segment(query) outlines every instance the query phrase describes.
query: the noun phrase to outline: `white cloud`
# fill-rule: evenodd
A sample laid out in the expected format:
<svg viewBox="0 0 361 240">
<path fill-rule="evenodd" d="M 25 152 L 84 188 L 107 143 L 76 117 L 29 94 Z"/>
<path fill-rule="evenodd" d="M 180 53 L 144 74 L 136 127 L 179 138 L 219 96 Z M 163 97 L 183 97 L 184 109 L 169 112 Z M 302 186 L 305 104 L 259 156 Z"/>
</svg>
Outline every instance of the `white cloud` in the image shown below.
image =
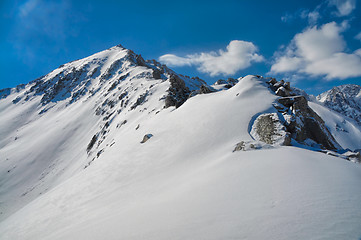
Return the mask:
<svg viewBox="0 0 361 240">
<path fill-rule="evenodd" d="M 313 25 L 317 23 L 317 22 L 321 17 L 319 11 L 318 13 L 318 9 L 317 9 L 313 11 L 308 13 L 307 16 L 307 17 L 309 24 Z"/>
<path fill-rule="evenodd" d="M 324 76 L 328 79 L 345 79 L 351 77 L 361 76 L 361 48 L 351 53 L 345 52 L 346 47 L 346 43 L 341 34 L 347 27 L 347 24 L 345 23 L 339 25 L 334 22 L 330 22 L 321 26 L 320 28 L 316 27 L 308 28 L 301 33 L 295 35 L 295 36 L 284 52 L 278 54 L 271 68 L 271 73 L 294 73 L 294 72 L 307 74 L 315 76 Z"/>
<path fill-rule="evenodd" d="M 232 40 L 229 44 L 226 49 L 226 51 L 222 50 L 215 52 L 200 53 L 187 55 L 186 57 L 181 57 L 171 54 L 167 54 L 160 57 L 159 60 L 164 63 L 170 66 L 197 66 L 198 70 L 204 73 L 210 74 L 211 76 L 222 75 L 230 75 L 234 74 L 238 71 L 246 68 L 252 65 L 250 63 L 264 61 L 263 56 L 257 54 L 258 50 L 254 44 L 250 42 L 237 40 Z"/>
<path fill-rule="evenodd" d="M 338 16 L 346 16 L 350 14 L 356 7 L 356 0 L 329 0 L 329 6 L 334 6 L 337 8 L 337 12 L 334 13 Z"/>
</svg>

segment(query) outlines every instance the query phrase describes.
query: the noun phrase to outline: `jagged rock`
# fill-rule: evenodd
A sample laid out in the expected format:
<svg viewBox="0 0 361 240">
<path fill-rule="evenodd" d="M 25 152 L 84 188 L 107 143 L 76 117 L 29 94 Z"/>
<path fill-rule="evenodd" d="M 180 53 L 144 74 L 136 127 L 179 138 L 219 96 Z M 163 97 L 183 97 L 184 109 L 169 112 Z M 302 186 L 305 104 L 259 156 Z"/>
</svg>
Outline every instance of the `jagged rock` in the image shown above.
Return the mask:
<svg viewBox="0 0 361 240">
<path fill-rule="evenodd" d="M 280 80 L 280 81 L 272 85 L 276 88 L 274 89 L 278 89 L 278 88 L 283 86 L 284 84 L 284 80 Z"/>
<path fill-rule="evenodd" d="M 148 66 L 145 61 L 140 54 L 138 56 L 136 53 L 136 61 L 137 65 L 141 66 L 148 67 Z"/>
<path fill-rule="evenodd" d="M 0 99 L 5 98 L 9 95 L 11 94 L 11 88 L 6 88 L 4 89 L 0 89 Z"/>
<path fill-rule="evenodd" d="M 172 73 L 169 79 L 171 85 L 169 89 L 168 90 L 169 93 L 165 100 L 165 108 L 167 108 L 171 106 L 175 106 L 177 108 L 183 104 L 187 99 L 190 93 L 190 90 L 186 86 L 184 81 L 178 76 Z"/>
<path fill-rule="evenodd" d="M 285 84 L 283 86 L 286 90 L 291 91 L 291 87 L 290 82 L 285 82 Z"/>
<path fill-rule="evenodd" d="M 278 99 L 278 102 L 291 109 L 293 114 L 287 118 L 288 120 L 285 124 L 287 131 L 291 133 L 292 138 L 301 143 L 305 143 L 308 138 L 312 140 L 323 148 L 332 150 L 340 147 L 334 138 L 325 125 L 325 124 L 321 117 L 316 113 L 308 106 L 308 102 L 304 96 L 297 96 L 295 97 L 286 97 Z"/>
<path fill-rule="evenodd" d="M 136 101 L 131 107 L 130 109 L 132 110 L 136 108 L 138 106 L 144 103 L 145 102 L 148 95 L 148 91 L 144 93 L 145 94 L 140 95 Z"/>
<path fill-rule="evenodd" d="M 162 74 L 161 71 L 160 71 L 157 69 L 153 69 L 153 73 L 151 74 L 153 74 L 153 78 L 156 79 L 161 79 L 162 78 L 161 75 Z"/>
<path fill-rule="evenodd" d="M 152 136 L 153 138 L 153 135 L 151 134 L 146 134 L 143 138 L 143 140 L 139 143 L 144 143 L 148 141 Z"/>
<path fill-rule="evenodd" d="M 233 78 L 228 78 L 227 81 L 229 84 L 234 84 L 238 83 L 238 80 Z"/>
<path fill-rule="evenodd" d="M 342 114 L 343 115 L 353 119 L 361 125 L 361 86 L 354 84 L 347 84 L 332 88 L 332 89 L 317 96 L 317 100 L 323 103 L 326 107 Z"/>
<path fill-rule="evenodd" d="M 88 153 L 93 147 L 97 140 L 97 136 L 95 135 L 94 135 L 88 145 L 86 150 L 87 150 Z"/>
<path fill-rule="evenodd" d="M 274 78 L 272 78 L 266 83 L 274 85 L 275 84 L 277 83 L 277 80 Z"/>
<path fill-rule="evenodd" d="M 245 143 L 246 142 L 242 141 L 238 143 L 237 143 L 235 148 L 234 148 L 233 152 L 238 151 L 244 150 L 245 144 Z"/>
<path fill-rule="evenodd" d="M 215 84 L 216 85 L 226 84 L 228 83 L 224 80 L 222 79 L 220 79 L 216 81 Z"/>
<path fill-rule="evenodd" d="M 289 96 L 289 92 L 282 86 L 278 88 L 275 93 L 276 93 L 276 95 L 283 97 Z"/>
<path fill-rule="evenodd" d="M 200 87 L 199 94 L 206 94 L 214 92 L 213 90 L 208 87 L 204 85 L 203 85 Z"/>
</svg>

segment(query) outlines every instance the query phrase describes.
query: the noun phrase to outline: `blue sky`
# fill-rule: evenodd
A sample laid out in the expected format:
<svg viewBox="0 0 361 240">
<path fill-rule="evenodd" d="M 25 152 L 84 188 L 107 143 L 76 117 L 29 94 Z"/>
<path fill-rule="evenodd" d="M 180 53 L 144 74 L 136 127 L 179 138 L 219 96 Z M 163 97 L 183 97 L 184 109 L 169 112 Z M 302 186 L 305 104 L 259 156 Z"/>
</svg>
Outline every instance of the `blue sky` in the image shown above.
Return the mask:
<svg viewBox="0 0 361 240">
<path fill-rule="evenodd" d="M 100 1 L 40 0 L 0 0 L 0 67 L 1 73 L 0 88 L 13 87 L 21 83 L 26 83 L 49 72 L 64 63 L 85 57 L 118 44 L 142 54 L 145 59 L 156 59 L 166 63 L 177 72 L 193 76 L 198 76 L 211 83 L 221 78 L 237 77 L 249 74 L 256 74 L 286 79 L 310 93 L 317 94 L 336 85 L 351 83 L 361 84 L 361 2 L 357 0 L 328 0 L 292 1 L 280 0 L 268 1 L 264 0 L 242 1 L 186 1 L 116 1 L 104 0 Z"/>
</svg>

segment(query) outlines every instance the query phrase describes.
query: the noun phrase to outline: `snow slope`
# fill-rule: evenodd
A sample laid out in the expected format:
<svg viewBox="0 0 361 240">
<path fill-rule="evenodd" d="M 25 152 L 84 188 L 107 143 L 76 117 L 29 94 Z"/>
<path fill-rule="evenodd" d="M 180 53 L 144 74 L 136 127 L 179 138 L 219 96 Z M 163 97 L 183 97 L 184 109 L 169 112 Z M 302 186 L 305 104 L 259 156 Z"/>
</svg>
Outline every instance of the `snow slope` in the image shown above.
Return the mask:
<svg viewBox="0 0 361 240">
<path fill-rule="evenodd" d="M 357 122 L 345 117 L 345 116 L 315 102 L 309 102 L 311 107 L 321 118 L 325 120 L 326 125 L 336 140 L 343 148 L 347 148 L 352 150 L 361 149 L 361 127 L 357 123 Z"/>
<path fill-rule="evenodd" d="M 110 128 L 118 132 L 130 115 L 132 119 L 147 118 L 162 110 L 170 83 L 168 79 L 173 72 L 165 67 L 156 65 L 156 63 L 139 63 L 139 56 L 121 46 L 117 46 L 83 59 L 68 63 L 18 90 L 0 101 L 0 194 L 1 198 L 0 211 L 0 220 L 5 218 L 32 200 L 85 168 L 112 144 L 113 139 L 108 137 Z M 199 81 L 180 76 L 185 82 L 189 89 L 193 89 L 200 85 Z M 97 136 L 98 140 L 93 148 L 87 154 L 87 146 L 93 136 Z M 164 72 L 158 74 L 158 79 L 153 76 L 155 70 Z"/>
<path fill-rule="evenodd" d="M 253 76 L 244 77 L 233 87 L 225 91 L 197 95 L 189 99 L 180 107 L 163 108 L 173 72 L 165 71 L 156 78 L 151 73 L 160 68 L 157 64 L 141 66 L 134 59 L 138 57 L 119 47 L 108 50 L 97 55 L 65 65 L 65 70 L 75 74 L 72 69 L 77 64 L 90 66 L 89 71 L 100 71 L 95 77 L 83 72 L 73 85 L 67 84 L 65 88 L 55 88 L 44 99 L 44 93 L 29 91 L 34 83 L 0 101 L 0 110 L 5 113 L 0 119 L 1 146 L 0 151 L 0 196 L 1 202 L 0 239 L 245 239 L 359 239 L 361 235 L 361 169 L 360 165 L 321 153 L 293 147 L 269 146 L 256 150 L 232 152 L 239 141 L 253 141 L 250 131 L 254 119 L 262 113 L 278 111 L 272 105 L 277 97 L 267 87 L 263 79 Z M 56 77 L 63 70 L 45 77 L 38 87 L 51 80 L 61 85 Z M 199 85 L 199 81 L 179 75 L 191 89 Z M 125 58 L 122 67 L 109 71 L 116 61 Z M 153 136 L 144 143 L 140 143 L 146 133 Z M 79 98 L 73 94 L 82 88 Z M 97 141 L 90 147 L 94 135 Z M 27 94 L 32 100 L 25 101 Z M 112 58 L 111 63 L 103 60 Z"/>
</svg>

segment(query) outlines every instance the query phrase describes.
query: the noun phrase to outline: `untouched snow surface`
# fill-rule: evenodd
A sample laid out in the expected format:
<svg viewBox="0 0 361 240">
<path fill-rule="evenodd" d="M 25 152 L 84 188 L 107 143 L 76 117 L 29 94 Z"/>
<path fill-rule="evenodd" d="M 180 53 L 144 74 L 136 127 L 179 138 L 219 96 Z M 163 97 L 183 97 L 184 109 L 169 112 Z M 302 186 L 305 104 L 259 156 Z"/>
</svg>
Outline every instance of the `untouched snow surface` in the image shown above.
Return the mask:
<svg viewBox="0 0 361 240">
<path fill-rule="evenodd" d="M 159 167 L 161 159 L 146 159 L 155 165 L 140 173 L 132 165 L 124 166 L 119 159 L 96 162 L 93 167 L 72 178 L 45 195 L 40 197 L 2 223 L 0 229 L 2 239 L 187 239 L 358 239 L 361 235 L 360 189 L 361 173 L 360 166 L 329 156 L 300 149 L 283 147 L 278 149 L 223 154 L 216 151 L 194 159 L 182 159 L 170 165 Z M 105 178 L 98 175 L 108 174 Z"/>
<path fill-rule="evenodd" d="M 1 133 L 7 138 L 1 142 L 1 175 L 1 206 L 4 212 L 0 225 L 0 240 L 75 239 L 308 239 L 360 239 L 361 232 L 361 166 L 332 156 L 293 147 L 270 147 L 266 149 L 232 152 L 237 142 L 253 140 L 249 133 L 252 122 L 260 113 L 277 111 L 271 106 L 277 97 L 269 91 L 262 80 L 253 76 L 247 76 L 229 90 L 192 97 L 179 108 L 162 109 L 162 96 L 169 85 L 165 81 L 153 87 L 151 96 L 145 104 L 135 110 L 125 109 L 111 118 L 105 139 L 99 146 L 99 155 L 91 160 L 97 153 L 90 152 L 88 157 L 86 148 L 94 132 L 104 128 L 101 116 L 94 116 L 94 103 L 105 93 L 100 91 L 95 97 L 65 107 L 61 105 L 51 109 L 43 115 L 33 114 L 33 101 L 14 106 L 6 99 L 1 102 L 0 109 L 8 108 L 7 116 L 2 118 Z M 156 80 L 136 79 L 131 82 L 137 94 L 142 93 L 143 87 L 152 84 Z M 146 133 L 153 135 L 146 143 L 140 143 Z M 10 119 L 17 119 L 11 123 Z"/>
</svg>

